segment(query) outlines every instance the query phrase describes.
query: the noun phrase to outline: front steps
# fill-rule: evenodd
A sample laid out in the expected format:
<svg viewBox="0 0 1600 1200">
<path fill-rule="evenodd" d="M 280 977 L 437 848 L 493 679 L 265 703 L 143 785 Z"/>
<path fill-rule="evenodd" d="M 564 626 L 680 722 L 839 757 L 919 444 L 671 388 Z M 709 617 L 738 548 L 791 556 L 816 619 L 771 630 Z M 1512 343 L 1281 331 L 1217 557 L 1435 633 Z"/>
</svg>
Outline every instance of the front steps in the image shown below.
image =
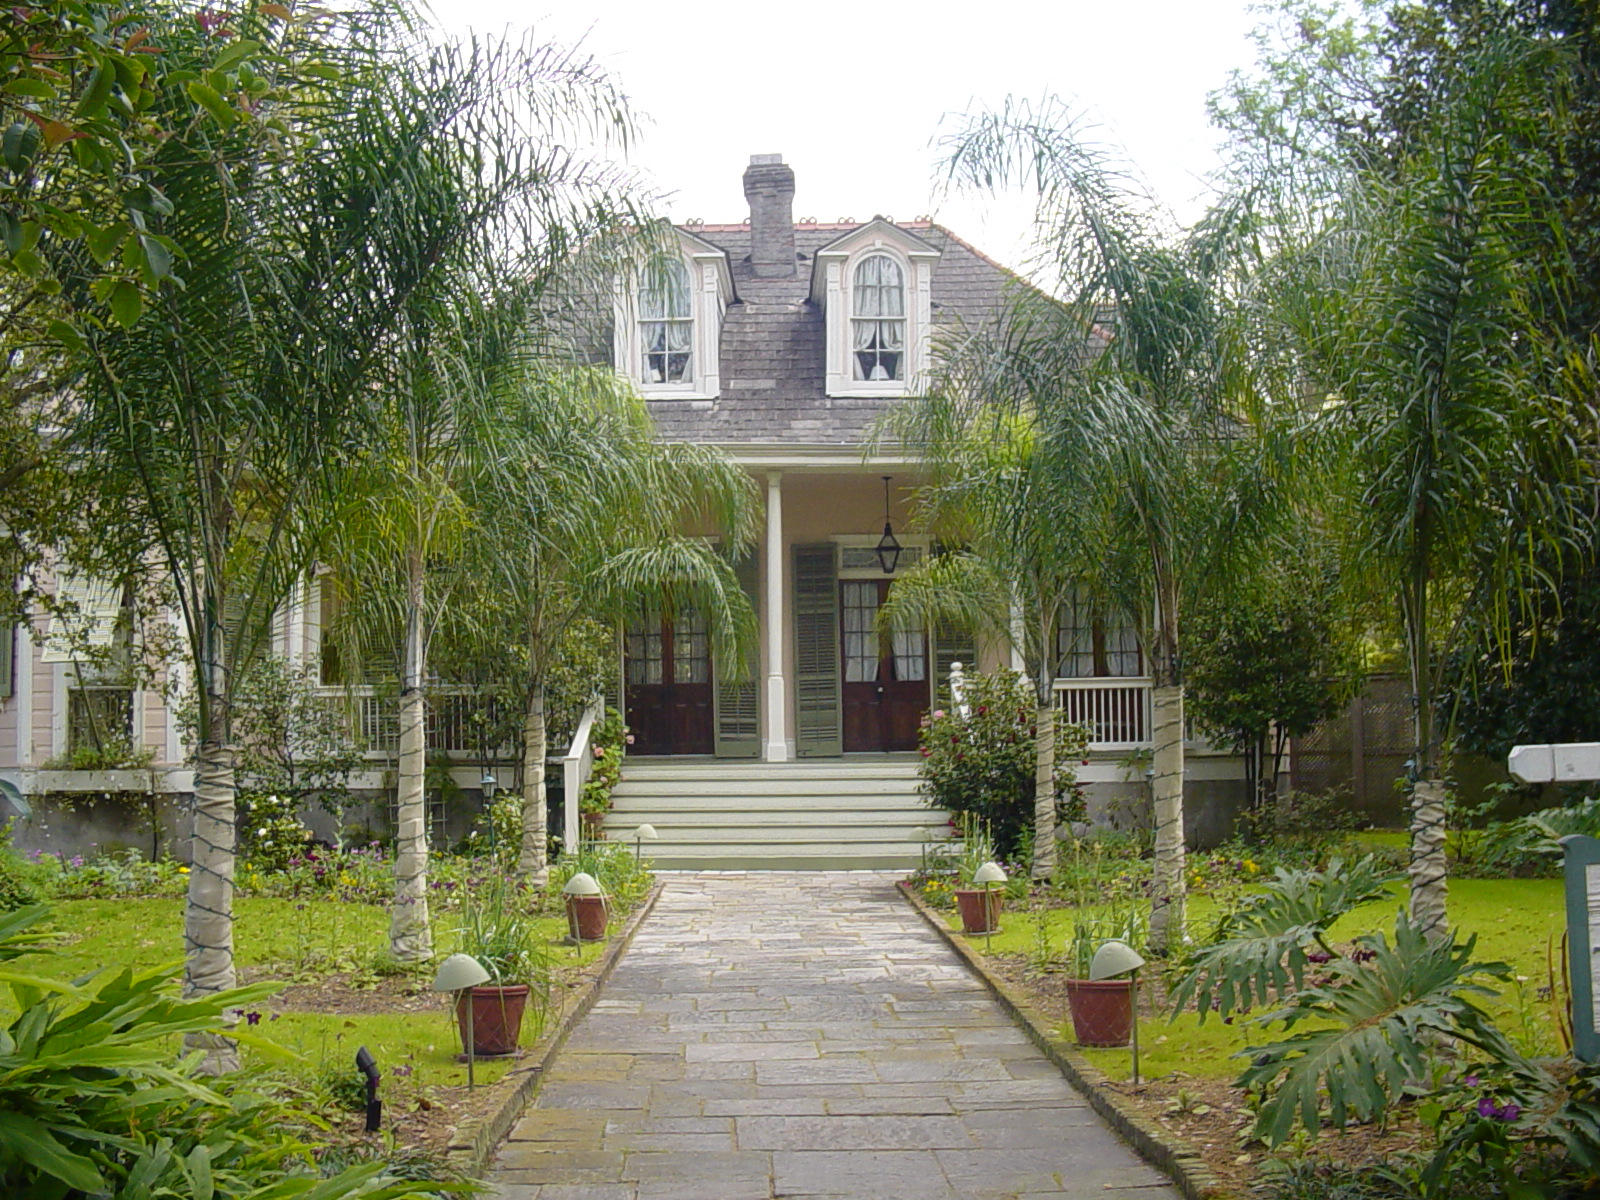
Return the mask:
<svg viewBox="0 0 1600 1200">
<path fill-rule="evenodd" d="M 927 808 L 919 795 L 915 758 L 870 757 L 782 763 L 701 758 L 629 758 L 604 825 L 608 839 L 629 843 L 637 825 L 653 824 L 660 840 L 643 844 L 645 856 L 659 869 L 854 870 L 909 870 L 920 864 L 925 844 L 916 837 L 923 826 L 944 827 L 947 814 Z"/>
</svg>

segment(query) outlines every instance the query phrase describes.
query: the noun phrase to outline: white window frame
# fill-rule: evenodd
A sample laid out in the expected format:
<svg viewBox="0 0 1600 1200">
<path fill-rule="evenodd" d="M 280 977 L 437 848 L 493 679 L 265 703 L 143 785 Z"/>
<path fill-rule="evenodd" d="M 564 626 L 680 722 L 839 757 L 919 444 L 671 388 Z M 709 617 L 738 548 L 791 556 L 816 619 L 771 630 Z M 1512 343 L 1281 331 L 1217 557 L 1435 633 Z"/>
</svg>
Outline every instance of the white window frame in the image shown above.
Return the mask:
<svg viewBox="0 0 1600 1200">
<path fill-rule="evenodd" d="M 614 296 L 613 365 L 646 400 L 713 401 L 720 396 L 720 336 L 726 305 L 734 298 L 725 252 L 678 230 L 676 250 L 688 272 L 692 326 L 689 377 L 681 381 L 654 383 L 645 381 L 645 356 L 638 302 L 642 263 L 620 274 Z M 670 247 L 660 252 L 670 257 L 675 253 Z"/>
<path fill-rule="evenodd" d="M 831 397 L 895 397 L 921 394 L 931 365 L 931 278 L 941 253 L 881 218 L 817 251 L 813 282 L 813 298 L 824 306 L 826 333 L 826 394 Z M 901 379 L 875 381 L 854 379 L 853 322 L 855 269 L 863 260 L 876 255 L 886 256 L 900 267 L 905 290 L 905 358 Z"/>
</svg>

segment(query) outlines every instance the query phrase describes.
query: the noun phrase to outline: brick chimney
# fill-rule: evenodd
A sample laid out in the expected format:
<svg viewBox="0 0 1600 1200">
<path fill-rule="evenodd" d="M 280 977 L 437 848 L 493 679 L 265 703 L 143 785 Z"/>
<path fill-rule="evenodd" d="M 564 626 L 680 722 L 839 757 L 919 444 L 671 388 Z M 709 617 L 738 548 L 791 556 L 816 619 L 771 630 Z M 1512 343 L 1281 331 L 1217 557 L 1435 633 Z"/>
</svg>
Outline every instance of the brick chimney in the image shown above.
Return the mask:
<svg viewBox="0 0 1600 1200">
<path fill-rule="evenodd" d="M 796 274 L 796 251 L 793 217 L 795 177 L 791 168 L 784 164 L 780 154 L 753 154 L 743 177 L 744 192 L 750 207 L 752 273 L 759 278 L 793 278 Z"/>
</svg>

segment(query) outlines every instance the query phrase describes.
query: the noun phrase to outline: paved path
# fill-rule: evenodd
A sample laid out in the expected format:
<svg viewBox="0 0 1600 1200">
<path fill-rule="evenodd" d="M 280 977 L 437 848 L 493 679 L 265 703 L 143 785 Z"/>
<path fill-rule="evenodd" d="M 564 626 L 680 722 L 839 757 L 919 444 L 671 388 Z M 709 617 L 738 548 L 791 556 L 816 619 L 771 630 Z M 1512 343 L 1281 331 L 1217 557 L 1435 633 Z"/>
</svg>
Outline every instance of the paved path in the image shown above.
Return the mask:
<svg viewBox="0 0 1600 1200">
<path fill-rule="evenodd" d="M 764 1200 L 773 1196 L 844 1200 L 1065 1200 L 1080 1197 L 1176 1200 L 1171 1183 L 1118 1140 L 905 902 L 885 875 L 853 873 L 667 874 L 666 892 L 541 1088 L 535 1106 L 513 1131 L 495 1161 L 495 1180 L 505 1200 Z"/>
</svg>

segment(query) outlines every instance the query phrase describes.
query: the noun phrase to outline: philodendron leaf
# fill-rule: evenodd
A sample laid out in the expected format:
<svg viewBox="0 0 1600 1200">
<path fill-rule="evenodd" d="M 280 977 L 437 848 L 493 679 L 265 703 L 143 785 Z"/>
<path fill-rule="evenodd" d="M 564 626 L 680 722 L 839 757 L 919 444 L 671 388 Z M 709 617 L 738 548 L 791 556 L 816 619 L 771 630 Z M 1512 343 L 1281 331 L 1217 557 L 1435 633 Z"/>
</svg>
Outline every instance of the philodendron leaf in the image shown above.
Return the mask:
<svg viewBox="0 0 1600 1200">
<path fill-rule="evenodd" d="M 1370 955 L 1363 964 L 1341 958 L 1328 965 L 1334 982 L 1298 991 L 1286 1006 L 1256 1019 L 1256 1024 L 1313 1022 L 1314 1027 L 1269 1044 L 1249 1047 L 1239 1055 L 1253 1060 L 1235 1082 L 1246 1089 L 1278 1085 L 1259 1113 L 1256 1134 L 1273 1147 L 1287 1139 L 1298 1125 L 1314 1132 L 1321 1126 L 1324 1095 L 1331 1125 L 1339 1128 L 1350 1115 L 1361 1120 L 1373 1119 L 1402 1096 L 1410 1083 L 1426 1076 L 1426 1062 L 1439 1038 L 1460 1038 L 1476 1044 L 1492 1043 L 1502 1037 L 1473 999 L 1497 994 L 1476 980 L 1508 976 L 1506 964 L 1472 961 L 1476 939 L 1430 941 L 1400 912 L 1392 946 L 1382 934 L 1367 935 L 1358 942 Z"/>
</svg>

